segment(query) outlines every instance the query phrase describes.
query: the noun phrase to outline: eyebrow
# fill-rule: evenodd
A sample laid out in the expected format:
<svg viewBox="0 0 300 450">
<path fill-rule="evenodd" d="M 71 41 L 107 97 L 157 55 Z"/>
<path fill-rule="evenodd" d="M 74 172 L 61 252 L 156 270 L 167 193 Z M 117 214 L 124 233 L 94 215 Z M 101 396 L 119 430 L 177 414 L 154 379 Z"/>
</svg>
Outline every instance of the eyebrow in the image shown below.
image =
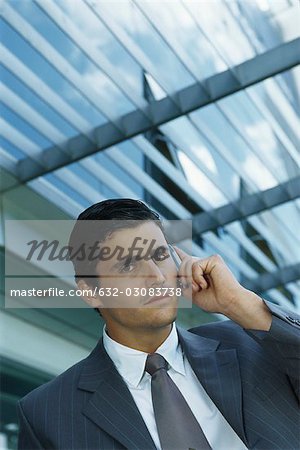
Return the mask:
<svg viewBox="0 0 300 450">
<path fill-rule="evenodd" d="M 111 268 L 112 269 L 117 269 L 124 265 L 125 261 L 127 261 L 127 257 L 121 260 L 116 262 Z M 167 245 L 161 244 L 163 245 L 158 245 L 156 248 L 152 249 L 151 256 L 151 258 L 158 248 L 160 248 L 163 250 L 168 250 L 169 252 L 169 248 L 168 245 Z M 128 262 L 129 263 L 136 261 L 136 257 L 139 255 L 132 255 L 132 256 Z"/>
<path fill-rule="evenodd" d="M 125 261 L 129 260 L 128 259 L 127 257 L 125 258 L 124 258 L 116 263 L 112 266 L 112 269 L 119 268 L 123 265 L 124 265 Z M 128 262 L 130 263 L 131 262 L 135 260 L 136 259 L 135 256 L 132 256 Z"/>
</svg>

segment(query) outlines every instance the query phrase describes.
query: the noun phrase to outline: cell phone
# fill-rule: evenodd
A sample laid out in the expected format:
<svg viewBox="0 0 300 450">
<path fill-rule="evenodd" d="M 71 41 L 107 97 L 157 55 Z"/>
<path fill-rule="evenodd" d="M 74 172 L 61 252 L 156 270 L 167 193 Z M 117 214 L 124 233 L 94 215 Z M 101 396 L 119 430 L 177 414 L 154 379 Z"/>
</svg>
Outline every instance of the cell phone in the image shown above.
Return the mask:
<svg viewBox="0 0 300 450">
<path fill-rule="evenodd" d="M 168 244 L 170 252 L 171 255 L 175 263 L 178 272 L 179 269 L 181 264 L 181 260 L 174 248 L 171 244 Z M 178 287 L 182 289 L 186 289 L 191 286 L 188 282 L 188 284 L 183 285 L 182 281 L 178 278 L 177 279 L 177 287 Z"/>
<path fill-rule="evenodd" d="M 170 244 L 168 244 L 170 252 L 171 255 L 175 263 L 177 270 L 179 270 L 181 263 L 181 261 L 173 246 Z"/>
<path fill-rule="evenodd" d="M 177 270 L 178 271 L 181 264 L 181 261 L 173 246 L 170 244 L 168 244 L 170 253 L 175 263 Z M 183 288 L 181 280 L 178 279 L 180 278 L 177 278 L 176 283 L 177 283 L 177 287 L 182 289 Z"/>
</svg>

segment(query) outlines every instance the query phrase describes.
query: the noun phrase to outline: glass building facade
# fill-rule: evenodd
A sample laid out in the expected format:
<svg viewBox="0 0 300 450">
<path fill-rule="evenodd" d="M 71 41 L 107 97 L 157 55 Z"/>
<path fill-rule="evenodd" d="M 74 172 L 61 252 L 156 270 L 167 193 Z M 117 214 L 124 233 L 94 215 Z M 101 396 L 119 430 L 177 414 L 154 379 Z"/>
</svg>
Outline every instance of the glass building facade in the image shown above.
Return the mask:
<svg viewBox="0 0 300 450">
<path fill-rule="evenodd" d="M 0 90 L 1 242 L 1 270 L 4 275 L 4 219 L 73 219 L 87 206 L 110 197 L 129 197 L 144 200 L 165 219 L 193 219 L 193 254 L 202 257 L 219 252 L 241 283 L 273 302 L 300 313 L 300 156 L 299 152 L 300 40 L 299 34 L 300 8 L 297 0 L 185 0 L 161 1 L 127 0 L 111 1 L 89 0 L 5 0 L 0 3 Z M 15 448 L 17 431 L 15 405 L 18 398 L 87 355 L 102 332 L 102 320 L 91 310 L 11 309 L 1 308 L 1 348 L 2 384 L 0 447 Z M 179 321 L 184 327 L 223 318 L 192 309 L 180 312 Z M 54 351 L 58 357 L 49 364 L 49 357 Z M 4 280 L 1 287 L 2 306 L 4 304 Z M 18 265 L 18 254 L 10 256 Z"/>
</svg>

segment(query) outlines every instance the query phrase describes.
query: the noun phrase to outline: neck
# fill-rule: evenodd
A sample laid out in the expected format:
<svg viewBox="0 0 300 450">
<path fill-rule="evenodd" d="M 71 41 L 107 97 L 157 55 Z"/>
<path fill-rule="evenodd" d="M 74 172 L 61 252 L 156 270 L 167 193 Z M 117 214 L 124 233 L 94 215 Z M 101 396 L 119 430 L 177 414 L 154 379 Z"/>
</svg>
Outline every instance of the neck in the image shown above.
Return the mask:
<svg viewBox="0 0 300 450">
<path fill-rule="evenodd" d="M 106 331 L 110 338 L 123 345 L 146 353 L 154 353 L 167 338 L 172 330 L 172 324 L 160 328 L 143 330 L 136 329 L 132 330 L 124 329 L 120 328 L 116 329 L 110 326 L 106 322 Z"/>
</svg>

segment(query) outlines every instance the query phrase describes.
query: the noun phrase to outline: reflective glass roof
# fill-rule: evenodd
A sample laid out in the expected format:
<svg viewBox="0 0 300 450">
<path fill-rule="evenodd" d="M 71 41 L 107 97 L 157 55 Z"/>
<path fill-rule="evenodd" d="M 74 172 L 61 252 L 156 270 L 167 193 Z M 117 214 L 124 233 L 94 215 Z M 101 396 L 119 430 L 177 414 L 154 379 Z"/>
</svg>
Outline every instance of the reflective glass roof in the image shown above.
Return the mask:
<svg viewBox="0 0 300 450">
<path fill-rule="evenodd" d="M 7 0 L 1 2 L 0 86 L 1 90 L 0 145 L 0 163 L 3 169 L 14 176 L 14 183 L 3 187 L 6 192 L 24 182 L 73 217 L 90 204 L 111 197 L 142 198 L 165 218 L 193 218 L 200 213 L 207 212 L 217 217 L 217 209 L 257 194 L 256 201 L 264 204 L 257 214 L 244 213 L 243 204 L 238 206 L 241 216 L 195 236 L 195 253 L 200 256 L 215 252 L 221 254 L 241 281 L 258 279 L 261 275 L 300 263 L 300 201 L 290 194 L 286 183 L 300 176 L 299 133 L 299 101 L 300 91 L 299 62 L 292 47 L 299 43 L 300 8 L 297 0 L 207 1 L 169 1 L 124 0 L 116 2 L 93 0 Z M 300 281 L 296 278 L 273 286 L 263 294 L 273 301 L 300 310 Z M 182 113 L 182 102 L 198 102 L 189 92 L 190 87 L 202 89 L 207 98 L 205 104 Z M 281 190 L 289 194 L 283 204 L 280 200 L 270 207 L 261 192 L 272 189 L 274 198 Z M 227 72 L 237 85 L 227 96 L 224 80 L 220 86 L 216 76 Z M 141 121 L 130 119 L 130 113 L 140 112 Z M 254 74 L 254 81 L 243 86 L 244 80 Z M 211 93 L 223 91 L 215 101 Z M 164 117 L 156 126 L 153 117 Z M 281 62 L 281 50 L 288 63 Z"/>
</svg>

